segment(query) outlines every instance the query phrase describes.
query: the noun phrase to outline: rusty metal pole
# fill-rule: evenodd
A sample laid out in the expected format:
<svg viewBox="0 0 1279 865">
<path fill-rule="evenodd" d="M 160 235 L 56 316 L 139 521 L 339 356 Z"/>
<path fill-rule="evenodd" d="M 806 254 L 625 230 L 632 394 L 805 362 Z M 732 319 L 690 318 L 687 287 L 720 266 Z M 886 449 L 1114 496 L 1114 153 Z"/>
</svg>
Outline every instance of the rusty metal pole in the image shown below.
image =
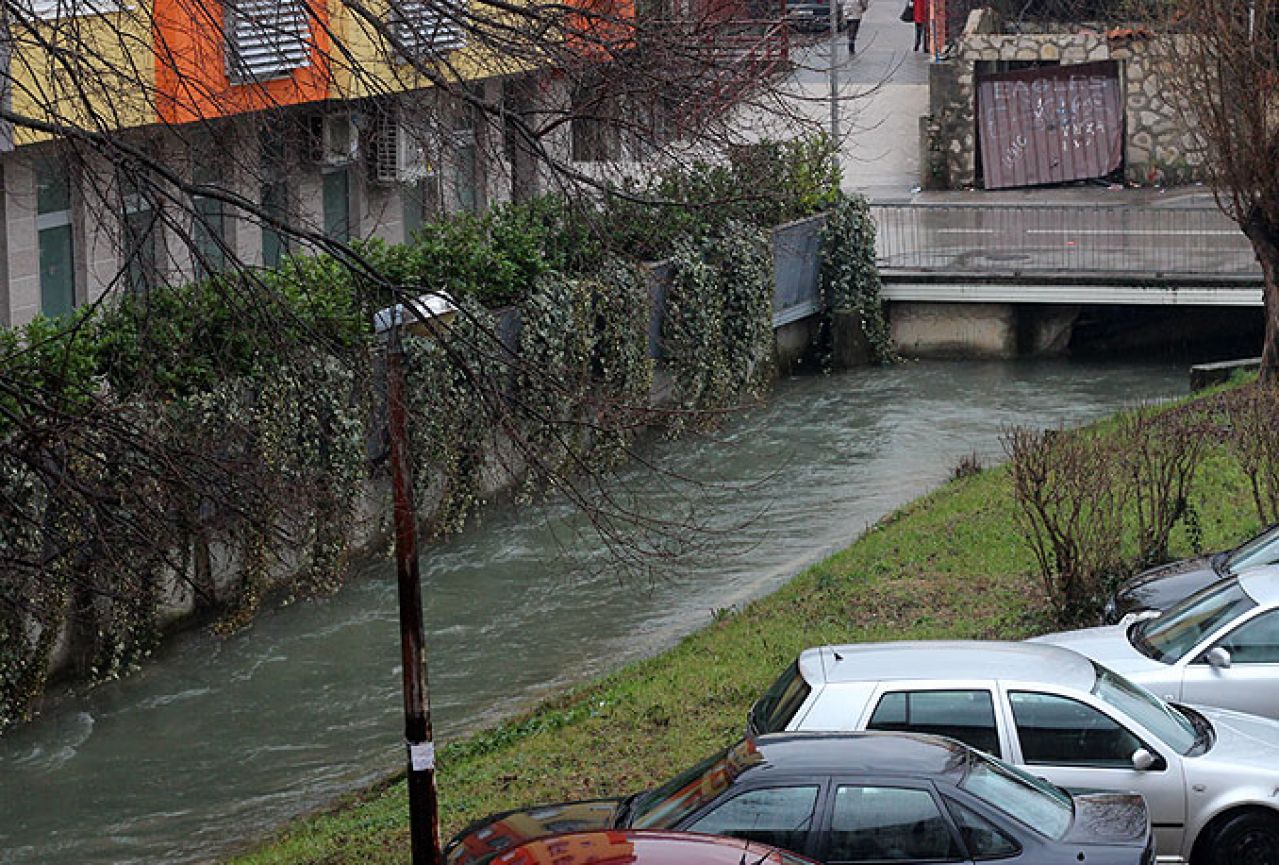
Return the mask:
<svg viewBox="0 0 1279 865">
<path fill-rule="evenodd" d="M 435 751 L 430 712 L 426 654 L 416 536 L 416 516 L 412 498 L 411 457 L 409 452 L 403 364 L 404 354 L 399 332 L 401 321 L 392 321 L 387 336 L 387 388 L 394 513 L 395 543 L 401 635 L 405 732 L 408 756 L 407 773 L 410 819 L 411 865 L 442 865 L 435 772 Z"/>
</svg>

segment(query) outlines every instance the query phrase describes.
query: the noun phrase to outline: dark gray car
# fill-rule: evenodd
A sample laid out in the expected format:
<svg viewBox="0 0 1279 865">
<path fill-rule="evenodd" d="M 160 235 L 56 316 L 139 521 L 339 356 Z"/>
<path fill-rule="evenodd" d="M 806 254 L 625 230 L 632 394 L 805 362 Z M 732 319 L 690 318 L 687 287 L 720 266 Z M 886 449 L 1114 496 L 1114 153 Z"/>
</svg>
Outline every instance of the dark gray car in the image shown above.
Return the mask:
<svg viewBox="0 0 1279 865">
<path fill-rule="evenodd" d="M 798 32 L 815 33 L 829 32 L 830 24 L 830 4 L 821 0 L 786 0 L 786 19 L 791 29 Z M 837 6 L 837 27 L 842 32 L 846 26 L 843 4 L 841 1 Z"/>
<path fill-rule="evenodd" d="M 1231 577 L 1248 568 L 1279 564 L 1279 524 L 1275 524 L 1236 548 L 1212 554 L 1183 560 L 1144 571 L 1122 584 L 1106 602 L 1103 618 L 1106 624 L 1117 624 L 1126 614 L 1148 610 L 1163 611 L 1218 580 Z"/>
<path fill-rule="evenodd" d="M 667 829 L 740 837 L 799 853 L 829 865 L 860 863 L 970 863 L 994 859 L 1014 865 L 1149 865 L 1154 862 L 1154 847 L 1147 807 L 1139 795 L 1118 793 L 1069 793 L 952 739 L 903 733 L 816 734 L 789 733 L 746 738 L 658 787 L 623 799 L 538 808 L 496 815 L 466 829 L 445 848 L 447 865 L 478 865 L 512 842 L 511 826 L 539 832 L 535 825 L 571 816 L 579 822 L 585 818 L 584 806 L 593 807 L 599 828 Z"/>
</svg>

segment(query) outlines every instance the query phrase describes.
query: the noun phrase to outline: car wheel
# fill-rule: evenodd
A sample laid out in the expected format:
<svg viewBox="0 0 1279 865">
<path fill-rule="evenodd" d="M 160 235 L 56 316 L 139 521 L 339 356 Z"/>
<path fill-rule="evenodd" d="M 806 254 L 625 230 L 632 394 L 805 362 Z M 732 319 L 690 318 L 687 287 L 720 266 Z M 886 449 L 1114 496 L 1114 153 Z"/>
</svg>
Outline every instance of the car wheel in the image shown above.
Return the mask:
<svg viewBox="0 0 1279 865">
<path fill-rule="evenodd" d="M 1231 819 L 1216 832 L 1212 842 L 1209 865 L 1279 865 L 1279 821 L 1277 817 L 1253 812 L 1242 814 Z"/>
</svg>

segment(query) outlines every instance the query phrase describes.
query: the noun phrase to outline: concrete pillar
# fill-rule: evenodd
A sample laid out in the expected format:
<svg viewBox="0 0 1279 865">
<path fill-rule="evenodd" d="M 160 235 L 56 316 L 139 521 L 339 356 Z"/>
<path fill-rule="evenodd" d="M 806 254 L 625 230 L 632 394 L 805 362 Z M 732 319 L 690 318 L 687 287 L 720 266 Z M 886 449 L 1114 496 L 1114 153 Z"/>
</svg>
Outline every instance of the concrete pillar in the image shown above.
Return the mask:
<svg viewBox="0 0 1279 865">
<path fill-rule="evenodd" d="M 77 258 L 84 263 L 84 301 L 94 302 L 107 293 L 126 287 L 126 279 L 120 274 L 123 262 L 122 247 L 122 212 L 118 183 L 112 163 L 96 155 L 86 153 L 75 177 L 76 189 L 73 199 L 73 219 L 82 228 L 74 233 L 78 247 Z M 158 260 L 163 261 L 161 252 Z"/>
<path fill-rule="evenodd" d="M 4 156 L 4 227 L 7 264 L 6 325 L 21 326 L 32 320 L 41 310 L 36 194 L 36 180 L 34 168 L 24 150 Z"/>
<path fill-rule="evenodd" d="M 260 144 L 256 127 L 251 119 L 238 119 L 217 128 L 213 134 L 215 142 L 223 145 L 225 176 L 228 190 L 252 202 L 260 202 L 262 181 Z M 227 241 L 234 264 L 257 265 L 262 264 L 262 232 L 259 220 L 245 211 L 228 205 L 225 212 Z"/>
<path fill-rule="evenodd" d="M 959 357 L 1008 358 L 1016 356 L 1018 348 L 1017 335 L 1017 316 L 1013 305 L 1004 303 L 938 303 L 894 302 L 889 307 L 891 335 L 897 350 L 905 356 L 927 358 Z"/>
</svg>

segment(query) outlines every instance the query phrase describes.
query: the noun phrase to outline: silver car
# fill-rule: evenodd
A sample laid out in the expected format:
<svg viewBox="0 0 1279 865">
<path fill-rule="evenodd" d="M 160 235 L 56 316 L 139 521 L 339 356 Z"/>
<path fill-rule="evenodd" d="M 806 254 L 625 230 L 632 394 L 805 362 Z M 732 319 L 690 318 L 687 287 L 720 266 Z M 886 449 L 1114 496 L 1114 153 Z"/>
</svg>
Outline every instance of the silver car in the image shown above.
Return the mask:
<svg viewBox="0 0 1279 865">
<path fill-rule="evenodd" d="M 946 735 L 991 753 L 1065 788 L 1140 792 L 1149 805 L 1160 862 L 1279 864 L 1279 722 L 1228 711 L 1171 705 L 1089 659 L 1060 647 L 1027 643 L 973 642 L 907 642 L 820 647 L 806 650 L 751 709 L 750 732 L 892 730 Z"/>
<path fill-rule="evenodd" d="M 1166 700 L 1208 705 L 1279 719 L 1279 566 L 1247 570 L 1232 578 L 1216 582 L 1161 614 L 1149 618 L 1131 617 L 1118 625 L 1047 635 L 1033 640 L 1072 648 L 1141 684 Z"/>
</svg>

